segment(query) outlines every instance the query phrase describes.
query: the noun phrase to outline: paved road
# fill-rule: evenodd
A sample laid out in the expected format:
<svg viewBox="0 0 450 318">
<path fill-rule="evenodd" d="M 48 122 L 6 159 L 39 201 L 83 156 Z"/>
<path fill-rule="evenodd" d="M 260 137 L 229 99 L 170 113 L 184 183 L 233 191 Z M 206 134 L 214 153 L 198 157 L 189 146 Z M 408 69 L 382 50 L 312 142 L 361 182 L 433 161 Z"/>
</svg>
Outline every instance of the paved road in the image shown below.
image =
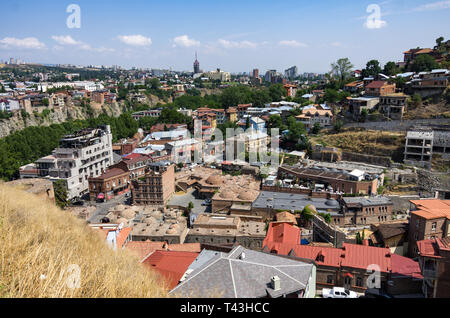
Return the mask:
<svg viewBox="0 0 450 318">
<path fill-rule="evenodd" d="M 129 199 L 128 197 L 127 199 L 125 194 L 118 196 L 109 201 L 102 203 L 90 203 L 91 207 L 92 205 L 97 207 L 97 209 L 88 221 L 91 223 L 99 223 L 102 218 L 108 214 L 108 210 L 113 207 L 120 204 L 125 204 L 125 205 L 129 204 Z"/>
<path fill-rule="evenodd" d="M 207 213 L 211 213 L 211 206 L 201 206 L 204 201 L 203 199 L 198 199 L 197 196 L 197 190 L 193 190 L 183 195 L 177 195 L 175 194 L 169 202 L 168 205 L 187 207 L 188 207 L 190 201 L 191 202 L 195 205 L 191 213 L 191 222 L 194 222 L 198 214 Z"/>
</svg>

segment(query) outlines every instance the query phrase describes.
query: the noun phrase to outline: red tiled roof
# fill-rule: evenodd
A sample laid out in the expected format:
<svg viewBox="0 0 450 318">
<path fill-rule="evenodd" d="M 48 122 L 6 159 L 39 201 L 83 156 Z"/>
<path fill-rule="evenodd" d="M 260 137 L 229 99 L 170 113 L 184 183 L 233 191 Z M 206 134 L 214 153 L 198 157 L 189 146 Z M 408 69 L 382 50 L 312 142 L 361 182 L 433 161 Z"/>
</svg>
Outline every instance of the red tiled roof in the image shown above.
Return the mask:
<svg viewBox="0 0 450 318">
<path fill-rule="evenodd" d="M 125 160 L 129 160 L 141 157 L 142 155 L 137 153 L 133 153 L 128 155 L 122 158 Z"/>
<path fill-rule="evenodd" d="M 449 238 L 445 238 L 441 239 L 439 238 L 435 238 L 437 239 L 430 240 L 426 240 L 418 241 L 417 244 L 418 249 L 421 256 L 435 258 L 442 258 L 440 251 L 442 250 L 449 251 L 450 251 L 450 240 Z"/>
<path fill-rule="evenodd" d="M 387 85 L 387 83 L 383 81 L 374 81 L 372 82 L 365 87 L 367 88 L 371 88 L 378 89 L 386 85 Z"/>
<path fill-rule="evenodd" d="M 95 178 L 91 178 L 94 179 L 98 179 L 103 180 L 119 176 L 123 174 L 128 173 L 122 169 L 118 168 L 113 168 L 108 170 L 107 170 L 101 175 Z"/>
<path fill-rule="evenodd" d="M 343 243 L 343 247 L 344 253 L 343 252 L 344 257 L 342 257 L 341 266 L 346 267 L 367 269 L 371 264 L 375 264 L 379 266 L 381 272 L 387 272 L 391 270 L 391 262 L 390 262 L 392 254 L 388 248 L 382 248 L 359 245 Z"/>
<path fill-rule="evenodd" d="M 388 248 L 382 248 L 344 243 L 342 249 L 328 247 L 305 245 L 300 245 L 300 236 L 298 232 L 300 229 L 292 225 L 285 223 L 271 223 L 266 237 L 263 243 L 263 247 L 269 249 L 270 252 L 282 255 L 288 255 L 292 252 L 294 257 L 313 260 L 319 265 L 335 267 L 345 267 L 366 270 L 370 265 L 375 264 L 379 266 L 381 272 L 391 272 L 395 274 L 420 278 L 420 271 L 417 263 L 405 257 L 392 254 Z M 417 242 L 419 247 L 421 242 Z"/>
<path fill-rule="evenodd" d="M 199 253 L 186 252 L 172 251 L 156 251 L 143 261 L 144 265 L 155 270 L 159 273 L 166 279 L 170 289 L 172 289 L 177 286 L 180 280 L 188 268 L 197 257 Z"/>
<path fill-rule="evenodd" d="M 281 243 L 286 244 L 301 245 L 301 230 L 296 226 L 292 225 L 288 223 L 270 223 L 269 227 L 268 232 L 264 241 L 263 246 L 267 245 L 271 243 Z"/>
<path fill-rule="evenodd" d="M 450 219 L 450 200 L 411 200 L 410 202 L 416 206 L 418 210 L 416 211 L 411 211 L 411 214 L 417 215 L 423 218 L 428 219 L 445 218 Z"/>
<path fill-rule="evenodd" d="M 401 255 L 392 254 L 391 259 L 392 274 L 398 276 L 412 277 L 420 279 L 423 279 L 419 263 L 409 258 L 400 256 Z"/>
</svg>

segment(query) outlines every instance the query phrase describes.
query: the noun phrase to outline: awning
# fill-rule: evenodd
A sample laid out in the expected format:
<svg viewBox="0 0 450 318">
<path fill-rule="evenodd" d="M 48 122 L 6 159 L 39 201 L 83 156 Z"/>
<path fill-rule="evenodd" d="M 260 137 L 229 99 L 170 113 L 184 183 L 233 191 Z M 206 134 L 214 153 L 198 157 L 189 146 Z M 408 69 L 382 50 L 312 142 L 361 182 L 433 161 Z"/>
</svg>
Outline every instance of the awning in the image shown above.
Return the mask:
<svg viewBox="0 0 450 318">
<path fill-rule="evenodd" d="M 345 272 L 344 277 L 348 277 L 353 278 L 353 275 L 350 273 L 346 273 Z"/>
</svg>

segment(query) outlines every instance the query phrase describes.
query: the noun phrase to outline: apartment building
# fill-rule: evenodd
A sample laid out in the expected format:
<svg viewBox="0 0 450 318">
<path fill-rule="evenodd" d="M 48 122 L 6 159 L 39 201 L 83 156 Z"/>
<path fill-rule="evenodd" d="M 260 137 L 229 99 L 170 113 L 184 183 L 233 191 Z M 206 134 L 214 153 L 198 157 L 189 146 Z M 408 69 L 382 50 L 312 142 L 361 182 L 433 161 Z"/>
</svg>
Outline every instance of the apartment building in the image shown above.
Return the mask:
<svg viewBox="0 0 450 318">
<path fill-rule="evenodd" d="M 333 118 L 333 112 L 329 109 L 324 109 L 320 105 L 315 106 L 309 106 L 302 109 L 302 115 L 296 116 L 296 120 L 304 124 L 306 128 L 311 129 L 317 122 L 322 127 L 330 126 Z"/>
<path fill-rule="evenodd" d="M 159 161 L 161 162 L 152 163 L 148 165 L 145 176 L 132 182 L 132 196 L 133 204 L 142 205 L 150 205 L 165 206 L 175 191 L 175 166 L 169 162 L 165 161 Z"/>
<path fill-rule="evenodd" d="M 427 298 L 450 298 L 450 237 L 442 238 L 443 239 L 438 238 L 430 240 L 425 240 L 417 242 L 417 245 L 419 253 L 419 262 L 424 278 L 422 290 L 424 294 Z"/>
<path fill-rule="evenodd" d="M 90 200 L 92 201 L 99 200 L 108 201 L 117 196 L 129 191 L 130 185 L 129 172 L 125 170 L 118 168 L 111 168 L 106 171 L 101 175 L 95 178 L 88 178 L 89 186 Z"/>
<path fill-rule="evenodd" d="M 450 200 L 411 200 L 411 208 L 409 224 L 409 257 L 415 257 L 419 256 L 419 248 L 417 242 L 425 240 L 444 239 L 450 236 Z"/>
<path fill-rule="evenodd" d="M 365 87 L 365 95 L 368 96 L 384 96 L 386 95 L 395 93 L 396 88 L 396 84 L 389 84 L 388 82 L 384 81 L 373 81 Z"/>
<path fill-rule="evenodd" d="M 437 155 L 442 157 L 444 159 L 450 157 L 450 127 L 418 127 L 408 131 L 406 138 L 404 158 L 404 162 L 407 164 L 416 165 L 427 168 L 431 168 L 433 157 Z"/>
<path fill-rule="evenodd" d="M 110 126 L 102 126 L 96 129 L 90 128 L 81 130 L 71 135 L 66 135 L 60 140 L 59 147 L 52 152 L 52 155 L 42 158 L 36 161 L 36 166 L 39 176 L 48 178 L 52 180 L 65 180 L 68 192 L 68 199 L 78 198 L 89 192 L 89 178 L 95 178 L 101 175 L 107 168 L 113 164 L 112 137 Z"/>
<path fill-rule="evenodd" d="M 360 97 L 356 98 L 348 98 L 349 107 L 349 111 L 353 116 L 356 120 L 357 119 L 359 118 L 363 110 L 369 111 L 375 109 L 379 103 L 380 102 L 380 98 L 376 97 Z"/>
<path fill-rule="evenodd" d="M 401 120 L 404 114 L 407 109 L 407 100 L 409 96 L 402 93 L 397 93 L 395 94 L 390 94 L 380 97 L 380 101 L 379 106 L 380 113 L 384 114 L 387 117 L 393 120 Z"/>
</svg>

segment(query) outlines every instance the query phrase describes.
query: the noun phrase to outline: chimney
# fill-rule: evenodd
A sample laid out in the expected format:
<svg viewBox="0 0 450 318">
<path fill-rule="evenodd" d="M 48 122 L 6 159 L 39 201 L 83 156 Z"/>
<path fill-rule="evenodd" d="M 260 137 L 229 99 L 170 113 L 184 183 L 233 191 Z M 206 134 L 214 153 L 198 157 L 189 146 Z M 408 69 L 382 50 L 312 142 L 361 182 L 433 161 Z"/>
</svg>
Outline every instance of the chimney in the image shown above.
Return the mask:
<svg viewBox="0 0 450 318">
<path fill-rule="evenodd" d="M 279 291 L 281 288 L 281 282 L 279 277 L 277 276 L 273 276 L 271 279 L 272 288 L 276 291 Z"/>
</svg>

